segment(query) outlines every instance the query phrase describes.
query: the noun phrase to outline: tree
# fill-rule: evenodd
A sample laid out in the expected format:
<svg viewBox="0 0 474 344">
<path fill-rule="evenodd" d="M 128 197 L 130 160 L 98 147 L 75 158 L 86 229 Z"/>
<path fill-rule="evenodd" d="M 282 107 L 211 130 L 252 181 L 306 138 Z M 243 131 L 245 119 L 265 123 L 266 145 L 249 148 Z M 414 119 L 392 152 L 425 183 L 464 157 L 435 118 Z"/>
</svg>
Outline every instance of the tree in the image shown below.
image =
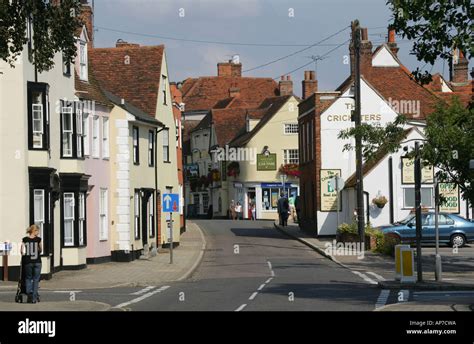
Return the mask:
<svg viewBox="0 0 474 344">
<path fill-rule="evenodd" d="M 423 160 L 439 169 L 436 175 L 440 182 L 452 182 L 459 186 L 463 199 L 469 200 L 470 204 L 474 204 L 474 171 L 469 169 L 469 161 L 474 158 L 474 141 L 473 137 L 474 129 L 474 109 L 467 109 L 456 99 L 449 105 L 438 104 L 434 113 L 427 118 L 427 123 L 425 131 L 426 142 L 421 151 L 421 156 Z"/>
<path fill-rule="evenodd" d="M 397 33 L 401 33 L 402 37 L 414 40 L 412 52 L 419 60 L 433 65 L 438 58 L 451 62 L 453 57 L 453 49 L 459 49 L 469 58 L 474 56 L 474 44 L 473 40 L 474 22 L 474 6 L 471 0 L 388 0 L 387 4 L 390 6 L 393 16 L 393 22 L 391 26 Z M 413 74 L 418 81 L 425 83 L 431 81 L 431 75 L 427 72 L 422 73 L 418 67 Z"/>
<path fill-rule="evenodd" d="M 399 148 L 401 142 L 406 134 L 403 126 L 406 122 L 406 117 L 403 115 L 398 115 L 394 121 L 395 122 L 388 122 L 386 126 L 376 125 L 372 125 L 367 123 L 363 123 L 357 128 L 353 127 L 340 131 L 337 138 L 346 140 L 354 138 L 359 134 L 362 139 L 362 152 L 365 160 L 371 160 L 379 153 L 382 148 L 386 155 L 388 153 L 395 153 Z M 344 151 L 352 150 L 356 147 L 350 142 L 344 145 Z"/>
<path fill-rule="evenodd" d="M 79 0 L 64 0 L 60 1 L 54 0 L 0 0 L 0 59 L 14 67 L 17 59 L 27 45 L 28 49 L 29 59 L 39 72 L 47 71 L 54 67 L 54 55 L 62 51 L 65 61 L 73 62 L 76 55 L 75 38 L 76 31 L 81 25 L 80 12 L 81 6 Z M 30 40 L 29 34 L 33 35 Z"/>
</svg>

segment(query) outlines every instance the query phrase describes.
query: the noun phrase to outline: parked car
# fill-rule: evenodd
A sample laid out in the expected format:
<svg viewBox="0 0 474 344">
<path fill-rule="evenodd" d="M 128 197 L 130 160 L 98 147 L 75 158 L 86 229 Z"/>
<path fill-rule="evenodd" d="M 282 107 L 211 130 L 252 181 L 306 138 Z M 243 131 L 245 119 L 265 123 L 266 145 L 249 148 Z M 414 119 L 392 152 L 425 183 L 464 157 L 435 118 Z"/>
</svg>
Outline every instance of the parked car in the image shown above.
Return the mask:
<svg viewBox="0 0 474 344">
<path fill-rule="evenodd" d="M 462 247 L 469 242 L 474 241 L 474 221 L 466 219 L 458 215 L 445 213 L 440 213 L 438 218 L 439 226 L 439 239 L 440 243 L 446 243 L 452 246 Z M 402 242 L 415 242 L 416 238 L 416 218 L 414 213 L 410 213 L 406 218 L 391 225 L 381 226 L 380 228 L 384 234 L 388 233 L 392 233 L 398 236 Z M 422 243 L 433 243 L 436 241 L 435 234 L 435 216 L 434 212 L 422 213 Z"/>
</svg>

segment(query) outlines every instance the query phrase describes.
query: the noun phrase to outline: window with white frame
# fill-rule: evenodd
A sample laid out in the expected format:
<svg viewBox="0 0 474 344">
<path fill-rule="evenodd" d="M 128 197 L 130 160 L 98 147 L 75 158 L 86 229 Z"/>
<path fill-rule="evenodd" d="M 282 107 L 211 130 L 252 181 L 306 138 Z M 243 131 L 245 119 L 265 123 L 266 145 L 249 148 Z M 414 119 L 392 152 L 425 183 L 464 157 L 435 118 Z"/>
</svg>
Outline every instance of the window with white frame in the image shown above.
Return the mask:
<svg viewBox="0 0 474 344">
<path fill-rule="evenodd" d="M 106 159 L 109 158 L 109 119 L 106 117 L 102 117 L 102 157 Z"/>
<path fill-rule="evenodd" d="M 49 148 L 49 141 L 48 137 L 49 133 L 48 102 L 48 85 L 43 83 L 36 83 L 28 82 L 28 128 L 29 136 L 28 145 L 29 149 L 39 149 L 41 150 Z"/>
<path fill-rule="evenodd" d="M 90 133 L 90 127 L 89 114 L 87 113 L 83 113 L 83 138 L 84 146 L 83 144 L 84 150 L 84 155 L 89 157 L 90 153 L 90 136 L 89 131 Z"/>
<path fill-rule="evenodd" d="M 85 243 L 85 222 L 86 218 L 85 213 L 85 193 L 79 193 L 79 207 L 78 211 L 79 215 L 78 222 L 78 232 L 79 246 L 83 246 Z"/>
<path fill-rule="evenodd" d="M 164 162 L 168 162 L 170 161 L 169 148 L 169 129 L 165 129 L 162 131 L 163 135 L 163 160 Z"/>
<path fill-rule="evenodd" d="M 299 162 L 299 156 L 298 149 L 284 149 L 283 152 L 283 158 L 284 164 L 298 164 Z"/>
<path fill-rule="evenodd" d="M 44 131 L 43 122 L 43 104 L 39 103 L 35 103 L 37 104 L 32 104 L 32 111 L 33 143 L 33 147 L 36 148 L 42 148 L 43 146 L 43 135 Z"/>
<path fill-rule="evenodd" d="M 203 212 L 203 213 L 207 213 L 208 212 L 209 202 L 209 195 L 207 193 L 203 193 L 202 196 Z"/>
<path fill-rule="evenodd" d="M 413 187 L 406 187 L 403 189 L 404 203 L 404 208 L 410 209 L 415 207 L 415 188 Z M 431 187 L 422 187 L 421 190 L 421 203 L 423 207 L 433 208 L 433 188 Z"/>
<path fill-rule="evenodd" d="M 135 239 L 139 239 L 140 237 L 140 193 L 139 191 L 135 191 L 134 196 L 134 227 Z"/>
<path fill-rule="evenodd" d="M 150 237 L 154 237 L 155 236 L 154 223 L 154 198 L 153 194 L 152 194 L 149 199 L 148 204 L 148 221 L 149 235 Z"/>
<path fill-rule="evenodd" d="M 87 46 L 85 42 L 81 42 L 80 45 L 80 54 L 79 52 L 80 58 L 80 79 L 86 81 L 88 80 L 88 76 L 87 59 Z"/>
<path fill-rule="evenodd" d="M 73 125 L 73 113 L 71 107 L 62 107 L 61 111 L 62 125 L 62 157 L 73 157 L 73 134 L 74 130 Z"/>
<path fill-rule="evenodd" d="M 150 130 L 148 134 L 148 164 L 150 167 L 154 166 L 155 153 L 154 150 L 155 145 L 154 144 L 154 131 L 152 130 Z"/>
<path fill-rule="evenodd" d="M 98 116 L 93 116 L 92 123 L 92 156 L 95 158 L 99 158 L 100 151 L 99 132 L 99 127 L 100 125 Z"/>
<path fill-rule="evenodd" d="M 100 192 L 99 217 L 100 217 L 99 238 L 99 240 L 104 241 L 108 239 L 108 190 L 101 187 Z"/>
<path fill-rule="evenodd" d="M 284 126 L 284 134 L 298 134 L 298 123 L 285 123 Z"/>
<path fill-rule="evenodd" d="M 34 223 L 39 227 L 40 231 L 39 237 L 43 238 L 44 237 L 44 233 L 45 213 L 45 190 L 40 189 L 36 189 L 33 191 L 34 195 Z"/>
<path fill-rule="evenodd" d="M 140 164 L 139 163 L 139 128 L 134 126 L 132 130 L 133 130 L 133 143 L 132 141 L 133 147 L 133 163 L 136 165 Z"/>
<path fill-rule="evenodd" d="M 162 83 L 163 101 L 163 105 L 167 105 L 167 77 L 164 75 L 162 75 Z"/>
<path fill-rule="evenodd" d="M 75 217 L 74 213 L 75 208 L 74 199 L 74 193 L 64 193 L 63 198 L 64 224 L 63 222 L 64 234 L 64 246 L 74 246 L 74 225 Z"/>
<path fill-rule="evenodd" d="M 79 109 L 76 115 L 76 131 L 77 135 L 76 136 L 77 154 L 77 158 L 82 158 L 83 156 L 83 145 L 84 141 L 83 130 L 83 118 L 82 111 L 80 110 Z"/>
</svg>

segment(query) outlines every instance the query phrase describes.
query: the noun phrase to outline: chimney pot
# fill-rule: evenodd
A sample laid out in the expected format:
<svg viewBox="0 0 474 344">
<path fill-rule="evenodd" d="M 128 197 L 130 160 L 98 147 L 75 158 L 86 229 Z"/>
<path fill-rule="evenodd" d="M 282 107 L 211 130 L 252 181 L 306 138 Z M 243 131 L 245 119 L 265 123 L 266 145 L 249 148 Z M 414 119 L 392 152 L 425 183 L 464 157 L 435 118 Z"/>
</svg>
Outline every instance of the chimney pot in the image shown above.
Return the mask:
<svg viewBox="0 0 474 344">
<path fill-rule="evenodd" d="M 388 35 L 388 43 L 395 43 L 395 30 L 389 28 Z"/>
<path fill-rule="evenodd" d="M 313 94 L 317 92 L 318 86 L 317 80 L 316 79 L 316 75 L 315 71 L 305 71 L 305 78 L 302 82 L 302 95 L 303 99 L 307 99 L 309 97 Z"/>
<path fill-rule="evenodd" d="M 361 31 L 361 40 L 364 41 L 368 41 L 368 29 L 366 28 L 362 28 Z"/>
</svg>

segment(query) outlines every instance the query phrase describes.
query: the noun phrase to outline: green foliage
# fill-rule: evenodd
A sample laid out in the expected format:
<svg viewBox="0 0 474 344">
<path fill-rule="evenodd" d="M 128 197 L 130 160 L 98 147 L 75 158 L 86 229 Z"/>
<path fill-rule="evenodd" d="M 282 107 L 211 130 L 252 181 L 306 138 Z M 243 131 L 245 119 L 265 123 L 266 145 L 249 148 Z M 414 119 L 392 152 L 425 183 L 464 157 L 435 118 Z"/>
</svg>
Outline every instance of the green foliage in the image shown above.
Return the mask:
<svg viewBox="0 0 474 344">
<path fill-rule="evenodd" d="M 399 149 L 400 143 L 406 135 L 403 126 L 407 120 L 404 115 L 398 115 L 394 122 L 389 122 L 386 126 L 376 125 L 372 125 L 367 123 L 363 123 L 357 128 L 353 127 L 340 131 L 337 138 L 347 140 L 359 136 L 362 138 L 363 154 L 364 159 L 370 160 L 376 157 L 377 152 L 382 154 L 393 153 Z M 344 145 L 344 151 L 354 150 L 356 146 L 352 143 L 348 143 Z"/>
<path fill-rule="evenodd" d="M 28 43 L 28 31 L 30 26 L 32 33 L 31 48 L 28 52 L 30 61 L 34 64 L 39 72 L 47 71 L 54 67 L 54 55 L 62 51 L 66 61 L 73 62 L 76 52 L 74 35 L 77 29 L 81 26 L 80 13 L 81 6 L 79 0 L 62 0 L 60 4 L 53 5 L 52 1 L 34 0 L 0 0 L 0 58 L 14 67 L 15 62 Z"/>
<path fill-rule="evenodd" d="M 338 227 L 337 232 L 339 234 L 347 233 L 349 234 L 353 234 L 357 235 L 358 234 L 357 223 L 353 222 L 352 224 L 343 223 Z"/>
<path fill-rule="evenodd" d="M 459 49 L 465 53 L 468 59 L 474 55 L 473 31 L 474 27 L 474 8 L 472 0 L 388 0 L 387 3 L 392 11 L 393 17 L 392 27 L 405 38 L 414 40 L 412 52 L 419 60 L 433 65 L 438 58 L 451 61 L 453 48 Z M 426 83 L 432 80 L 429 72 L 422 73 L 419 68 L 412 73 L 419 82 Z"/>
<path fill-rule="evenodd" d="M 456 98 L 449 106 L 438 104 L 434 113 L 427 118 L 427 124 L 425 130 L 425 134 L 427 141 L 421 151 L 422 159 L 431 165 L 436 166 L 439 170 L 436 175 L 440 182 L 454 183 L 459 186 L 463 198 L 468 200 L 474 205 L 474 171 L 469 169 L 469 163 L 470 159 L 474 159 L 474 108 L 468 109 L 463 106 Z"/>
<path fill-rule="evenodd" d="M 376 252 L 387 255 L 394 256 L 395 252 L 395 246 L 401 243 L 399 237 L 392 233 L 382 234 L 384 233 L 380 232 L 381 236 L 377 238 L 377 246 L 375 250 L 375 252 Z"/>
</svg>

